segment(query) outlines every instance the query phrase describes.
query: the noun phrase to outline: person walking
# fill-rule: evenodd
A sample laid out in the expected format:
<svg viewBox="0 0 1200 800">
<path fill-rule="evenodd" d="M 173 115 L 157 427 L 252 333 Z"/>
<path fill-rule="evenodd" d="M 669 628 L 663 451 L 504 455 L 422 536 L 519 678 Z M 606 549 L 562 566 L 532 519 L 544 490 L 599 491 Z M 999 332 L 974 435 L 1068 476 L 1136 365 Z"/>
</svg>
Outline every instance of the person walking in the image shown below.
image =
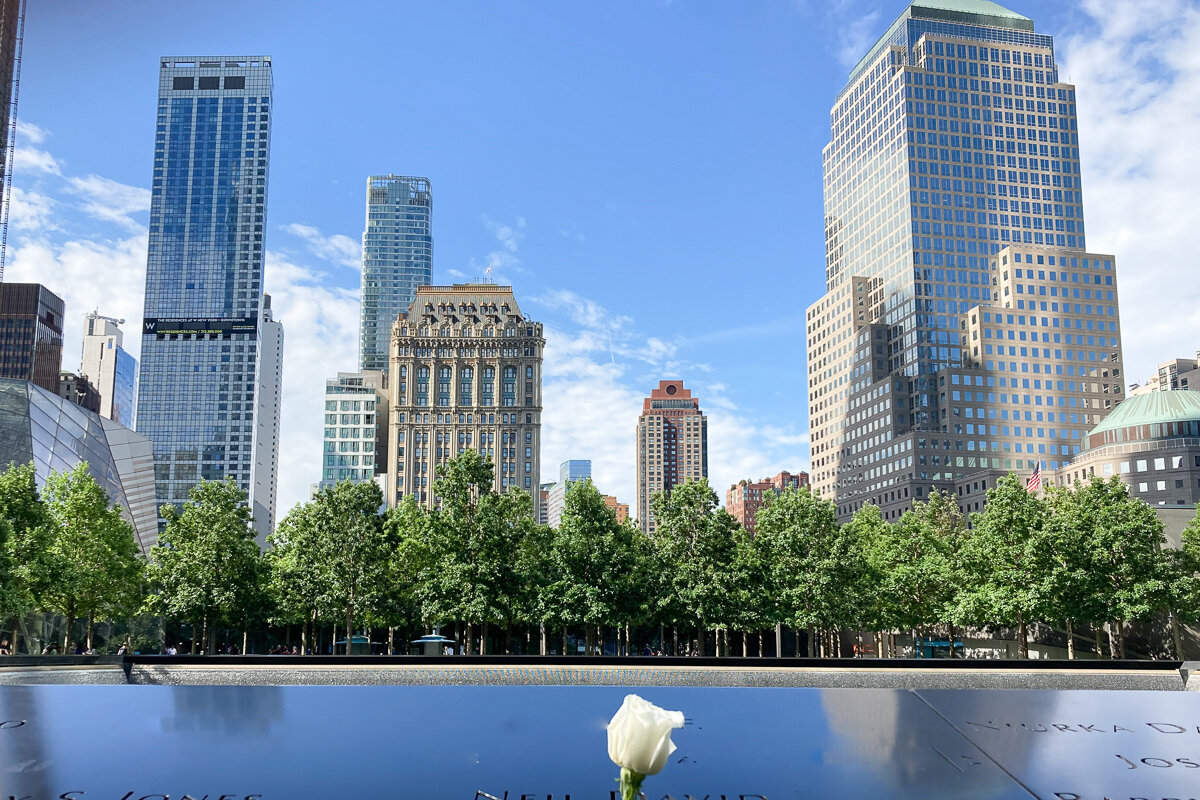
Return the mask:
<svg viewBox="0 0 1200 800">
<path fill-rule="evenodd" d="M 9 644 L 9 639 L 2 639 L 0 642 L 0 656 L 8 656 L 12 655 L 12 650 Z"/>
</svg>

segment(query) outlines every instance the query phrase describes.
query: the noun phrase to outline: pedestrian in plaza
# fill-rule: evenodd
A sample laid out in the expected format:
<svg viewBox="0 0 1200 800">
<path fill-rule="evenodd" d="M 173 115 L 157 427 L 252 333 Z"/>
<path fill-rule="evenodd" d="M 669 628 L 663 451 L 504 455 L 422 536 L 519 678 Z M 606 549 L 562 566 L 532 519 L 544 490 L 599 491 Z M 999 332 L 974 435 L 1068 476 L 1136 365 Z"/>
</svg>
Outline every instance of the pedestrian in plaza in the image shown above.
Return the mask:
<svg viewBox="0 0 1200 800">
<path fill-rule="evenodd" d="M 12 651 L 8 639 L 0 640 L 0 656 L 5 656 L 12 655 Z"/>
</svg>

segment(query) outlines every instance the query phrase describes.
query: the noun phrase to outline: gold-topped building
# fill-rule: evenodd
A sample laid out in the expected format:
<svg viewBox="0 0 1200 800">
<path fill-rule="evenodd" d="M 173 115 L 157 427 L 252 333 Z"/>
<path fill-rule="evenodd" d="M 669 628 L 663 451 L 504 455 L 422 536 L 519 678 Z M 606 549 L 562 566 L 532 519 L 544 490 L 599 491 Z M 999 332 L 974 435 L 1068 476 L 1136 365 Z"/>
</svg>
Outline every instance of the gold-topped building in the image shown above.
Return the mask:
<svg viewBox="0 0 1200 800">
<path fill-rule="evenodd" d="M 390 433 L 387 475 L 387 502 L 393 506 L 406 496 L 415 496 L 424 507 L 434 508 L 439 500 L 432 491 L 438 467 L 468 449 L 474 449 L 496 465 L 494 488 L 502 492 L 513 486 L 531 494 L 536 515 L 539 502 L 542 362 L 544 343 L 542 324 L 527 319 L 521 311 L 510 287 L 486 283 L 419 287 L 408 312 L 400 314 L 393 326 L 389 378 Z"/>
</svg>

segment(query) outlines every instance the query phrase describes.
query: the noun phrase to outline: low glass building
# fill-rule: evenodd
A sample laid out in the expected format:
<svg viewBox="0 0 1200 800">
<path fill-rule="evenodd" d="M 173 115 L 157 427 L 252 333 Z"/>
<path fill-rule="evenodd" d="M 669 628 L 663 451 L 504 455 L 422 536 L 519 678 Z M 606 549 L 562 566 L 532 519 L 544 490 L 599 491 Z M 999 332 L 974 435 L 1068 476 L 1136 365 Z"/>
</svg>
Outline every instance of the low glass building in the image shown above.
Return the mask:
<svg viewBox="0 0 1200 800">
<path fill-rule="evenodd" d="M 11 463 L 34 463 L 39 486 L 43 485 L 51 473 L 71 469 L 82 461 L 135 529 L 135 536 L 144 555 L 156 544 L 158 536 L 153 454 L 150 440 L 113 421 L 81 407 L 28 381 L 0 379 L 0 469 Z"/>
</svg>

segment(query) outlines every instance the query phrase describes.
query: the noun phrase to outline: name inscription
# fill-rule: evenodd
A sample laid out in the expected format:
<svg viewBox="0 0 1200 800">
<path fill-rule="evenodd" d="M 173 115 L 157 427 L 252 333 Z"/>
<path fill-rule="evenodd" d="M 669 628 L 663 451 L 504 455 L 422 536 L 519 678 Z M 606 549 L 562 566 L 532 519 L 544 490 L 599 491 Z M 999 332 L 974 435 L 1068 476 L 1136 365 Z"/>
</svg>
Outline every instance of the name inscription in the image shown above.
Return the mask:
<svg viewBox="0 0 1200 800">
<path fill-rule="evenodd" d="M 1007 731 L 1037 733 L 1059 732 L 1064 733 L 1137 733 L 1135 729 L 1116 724 L 1052 723 L 1020 723 L 987 721 L 981 722 L 967 720 L 966 724 L 978 728 L 999 731 Z M 1170 722 L 1147 722 L 1143 724 L 1154 732 L 1162 734 L 1200 734 L 1200 725 L 1182 725 Z"/>
</svg>

